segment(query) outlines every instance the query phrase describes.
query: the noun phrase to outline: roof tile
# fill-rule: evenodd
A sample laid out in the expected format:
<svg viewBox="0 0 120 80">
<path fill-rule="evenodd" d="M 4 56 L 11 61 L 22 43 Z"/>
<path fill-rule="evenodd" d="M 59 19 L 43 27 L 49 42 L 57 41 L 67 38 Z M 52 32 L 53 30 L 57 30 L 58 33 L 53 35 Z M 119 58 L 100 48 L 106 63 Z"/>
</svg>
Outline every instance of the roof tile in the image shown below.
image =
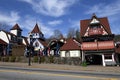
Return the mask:
<svg viewBox="0 0 120 80">
<path fill-rule="evenodd" d="M 17 23 L 12 27 L 11 31 L 12 30 L 18 30 L 22 31 L 22 30 Z"/>
<path fill-rule="evenodd" d="M 71 38 L 67 40 L 66 43 L 59 49 L 63 51 L 64 50 L 80 50 L 80 43 L 75 40 L 76 39 Z"/>
<path fill-rule="evenodd" d="M 32 33 L 38 33 L 42 34 L 42 33 L 39 28 L 37 22 L 34 28 L 31 32 Z"/>
</svg>

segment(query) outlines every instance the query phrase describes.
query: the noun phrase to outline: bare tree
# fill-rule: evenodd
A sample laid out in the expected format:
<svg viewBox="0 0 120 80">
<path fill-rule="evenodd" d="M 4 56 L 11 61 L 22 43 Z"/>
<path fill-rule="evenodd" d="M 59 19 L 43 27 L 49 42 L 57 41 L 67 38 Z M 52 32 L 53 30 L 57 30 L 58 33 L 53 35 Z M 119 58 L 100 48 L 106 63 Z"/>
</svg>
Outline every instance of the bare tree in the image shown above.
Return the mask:
<svg viewBox="0 0 120 80">
<path fill-rule="evenodd" d="M 5 23 L 0 23 L 0 30 L 4 30 L 9 31 L 10 27 L 11 26 Z"/>
<path fill-rule="evenodd" d="M 80 32 L 78 28 L 76 31 L 76 37 L 77 41 L 81 41 L 80 36 Z"/>
<path fill-rule="evenodd" d="M 67 36 L 67 38 L 72 38 L 76 36 L 76 32 L 75 28 L 69 28 Z"/>
<path fill-rule="evenodd" d="M 50 37 L 53 38 L 60 39 L 62 35 L 61 31 L 56 29 L 55 31 L 54 29 L 54 32 L 52 36 Z"/>
</svg>

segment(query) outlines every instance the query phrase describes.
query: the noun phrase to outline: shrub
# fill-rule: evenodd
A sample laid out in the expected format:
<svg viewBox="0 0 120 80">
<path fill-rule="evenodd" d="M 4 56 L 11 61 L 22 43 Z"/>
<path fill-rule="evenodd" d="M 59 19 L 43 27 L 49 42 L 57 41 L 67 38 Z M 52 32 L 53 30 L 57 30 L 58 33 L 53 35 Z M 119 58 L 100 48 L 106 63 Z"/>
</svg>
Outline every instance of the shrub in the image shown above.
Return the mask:
<svg viewBox="0 0 120 80">
<path fill-rule="evenodd" d="M 15 56 L 10 56 L 9 61 L 11 62 L 15 62 L 16 58 Z"/>
<path fill-rule="evenodd" d="M 44 63 L 45 62 L 45 58 L 46 57 L 42 56 L 40 58 L 40 63 Z"/>
<path fill-rule="evenodd" d="M 62 64 L 61 59 L 60 57 L 54 57 L 54 64 Z"/>
<path fill-rule="evenodd" d="M 5 57 L 4 58 L 4 62 L 8 62 L 9 61 L 9 57 L 7 56 Z"/>
<path fill-rule="evenodd" d="M 16 57 L 15 63 L 16 62 L 20 62 L 21 60 L 20 56 Z"/>
<path fill-rule="evenodd" d="M 87 66 L 87 62 L 85 61 L 81 63 L 81 66 L 86 67 Z"/>
<path fill-rule="evenodd" d="M 50 63 L 54 63 L 54 56 L 50 56 L 49 59 Z"/>
<path fill-rule="evenodd" d="M 36 56 L 33 57 L 33 62 L 36 62 L 34 63 L 38 62 L 38 57 Z"/>
</svg>

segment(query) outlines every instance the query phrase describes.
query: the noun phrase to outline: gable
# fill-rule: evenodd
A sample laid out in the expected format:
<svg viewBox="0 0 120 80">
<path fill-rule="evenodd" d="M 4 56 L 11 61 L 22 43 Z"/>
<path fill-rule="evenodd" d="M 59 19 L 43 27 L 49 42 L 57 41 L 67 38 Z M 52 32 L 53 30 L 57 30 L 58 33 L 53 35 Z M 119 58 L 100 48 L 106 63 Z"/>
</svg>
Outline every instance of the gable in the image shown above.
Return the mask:
<svg viewBox="0 0 120 80">
<path fill-rule="evenodd" d="M 44 47 L 42 43 L 39 43 L 41 42 L 37 39 L 33 42 L 33 46 L 37 48 L 42 48 L 43 50 Z"/>
<path fill-rule="evenodd" d="M 84 34 L 86 33 L 91 21 L 91 19 L 86 19 L 88 20 L 81 20 L 80 23 L 80 35 L 82 36 L 86 35 Z M 98 18 L 98 21 L 100 21 L 100 23 L 103 27 L 105 32 L 106 31 L 108 34 L 112 34 L 111 31 L 107 17 L 102 17 L 104 18 Z M 97 22 L 97 21 L 96 20 L 96 22 Z"/>
</svg>

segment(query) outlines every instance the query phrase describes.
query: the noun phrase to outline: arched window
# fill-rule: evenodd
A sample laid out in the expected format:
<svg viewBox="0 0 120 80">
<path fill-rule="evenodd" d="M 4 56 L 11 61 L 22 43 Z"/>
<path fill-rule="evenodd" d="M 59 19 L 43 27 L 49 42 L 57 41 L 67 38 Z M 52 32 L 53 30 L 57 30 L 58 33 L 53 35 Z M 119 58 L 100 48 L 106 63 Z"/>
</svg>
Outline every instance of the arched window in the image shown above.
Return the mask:
<svg viewBox="0 0 120 80">
<path fill-rule="evenodd" d="M 35 44 L 35 47 L 39 47 L 39 43 L 37 41 Z"/>
</svg>

